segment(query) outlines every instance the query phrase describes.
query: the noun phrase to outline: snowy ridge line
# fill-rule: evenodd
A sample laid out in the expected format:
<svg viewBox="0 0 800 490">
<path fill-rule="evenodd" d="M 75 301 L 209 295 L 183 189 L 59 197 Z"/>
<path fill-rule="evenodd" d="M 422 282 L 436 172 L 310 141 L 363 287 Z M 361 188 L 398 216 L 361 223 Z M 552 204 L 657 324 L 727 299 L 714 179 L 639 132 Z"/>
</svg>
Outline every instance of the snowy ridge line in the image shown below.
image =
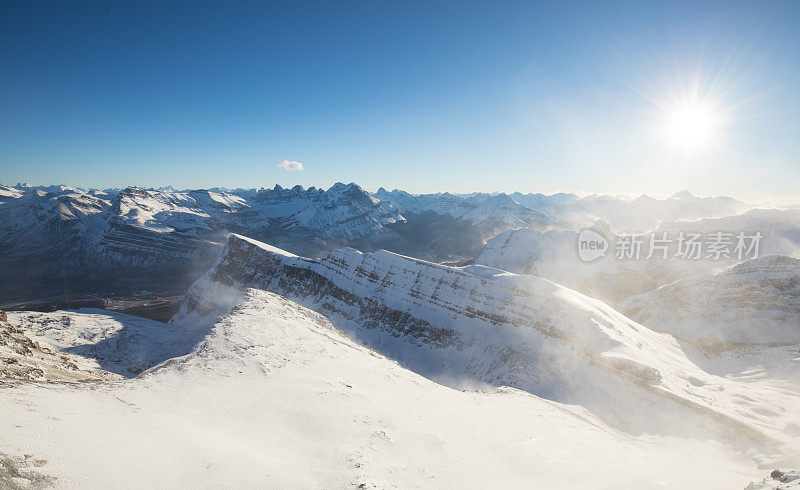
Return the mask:
<svg viewBox="0 0 800 490">
<path fill-rule="evenodd" d="M 654 332 L 638 325 L 603 303 L 543 279 L 513 274 L 481 266 L 447 267 L 382 251 L 366 255 L 352 249 L 342 249 L 319 261 L 296 256 L 238 235 L 232 235 L 220 260 L 192 290 L 174 321 L 209 309 L 204 290 L 209 284 L 242 289 L 253 288 L 274 292 L 322 314 L 344 331 L 411 369 L 433 379 L 512 386 L 554 400 L 583 404 L 607 419 L 621 423 L 625 413 L 651 404 L 659 407 L 636 422 L 623 422 L 634 430 L 645 430 L 657 419 L 669 419 L 671 411 L 696 414 L 691 426 L 702 427 L 709 419 L 762 445 L 775 447 L 774 429 L 741 417 L 726 407 L 725 380 L 706 373 L 687 359 L 672 337 Z"/>
</svg>

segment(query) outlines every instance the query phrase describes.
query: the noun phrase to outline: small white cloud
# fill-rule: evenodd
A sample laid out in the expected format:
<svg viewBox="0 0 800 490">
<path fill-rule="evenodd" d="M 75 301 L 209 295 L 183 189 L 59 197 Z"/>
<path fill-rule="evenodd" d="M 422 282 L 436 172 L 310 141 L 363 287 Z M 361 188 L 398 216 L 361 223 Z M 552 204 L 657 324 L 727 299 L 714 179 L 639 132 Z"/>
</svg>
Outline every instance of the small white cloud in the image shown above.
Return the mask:
<svg viewBox="0 0 800 490">
<path fill-rule="evenodd" d="M 304 168 L 302 163 L 295 161 L 291 161 L 285 160 L 278 163 L 277 166 L 285 170 L 290 171 L 303 171 Z"/>
</svg>

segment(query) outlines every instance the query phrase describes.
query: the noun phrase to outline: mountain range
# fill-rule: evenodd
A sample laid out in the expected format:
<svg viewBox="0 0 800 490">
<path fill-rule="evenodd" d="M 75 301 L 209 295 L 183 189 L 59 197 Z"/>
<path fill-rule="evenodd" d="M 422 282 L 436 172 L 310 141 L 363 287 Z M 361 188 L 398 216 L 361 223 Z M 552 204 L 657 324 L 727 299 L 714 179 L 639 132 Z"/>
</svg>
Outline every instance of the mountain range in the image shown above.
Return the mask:
<svg viewBox="0 0 800 490">
<path fill-rule="evenodd" d="M 798 307 L 800 221 L 796 209 L 754 209 L 729 198 L 698 198 L 684 191 L 666 199 L 527 194 L 417 194 L 380 189 L 372 195 L 354 183 L 329 188 L 176 190 L 133 188 L 94 191 L 67 187 L 0 186 L 0 265 L 6 273 L 1 299 L 14 310 L 0 317 L 0 486 L 106 487 L 132 480 L 156 486 L 338 486 L 372 487 L 508 485 L 635 487 L 777 488 L 796 474 L 768 468 L 800 468 L 800 311 Z M 761 233 L 759 256 L 684 259 L 672 253 L 623 261 L 613 250 L 633 225 L 642 234 L 645 251 L 657 234 Z M 608 243 L 602 255 L 587 261 L 577 250 L 584 233 Z"/>
<path fill-rule="evenodd" d="M 745 204 L 729 198 L 697 198 L 686 192 L 664 199 L 596 196 L 484 193 L 462 194 L 412 194 L 398 190 L 369 193 L 356 184 L 338 183 L 326 190 L 314 188 L 226 189 L 177 191 L 173 188 L 151 189 L 136 188 L 97 190 L 57 186 L 0 186 L 0 267 L 17 280 L 0 285 L 0 305 L 20 304 L 45 298 L 74 298 L 86 295 L 123 299 L 135 296 L 180 297 L 198 276 L 215 262 L 229 233 L 239 233 L 305 256 L 320 257 L 346 245 L 365 251 L 386 250 L 441 263 L 463 264 L 481 255 L 488 241 L 499 234 L 516 230 L 542 234 L 554 230 L 579 230 L 585 223 L 605 219 L 616 231 L 638 221 L 658 226 L 671 219 L 728 216 L 747 208 Z M 496 263 L 501 268 L 517 269 Z"/>
</svg>

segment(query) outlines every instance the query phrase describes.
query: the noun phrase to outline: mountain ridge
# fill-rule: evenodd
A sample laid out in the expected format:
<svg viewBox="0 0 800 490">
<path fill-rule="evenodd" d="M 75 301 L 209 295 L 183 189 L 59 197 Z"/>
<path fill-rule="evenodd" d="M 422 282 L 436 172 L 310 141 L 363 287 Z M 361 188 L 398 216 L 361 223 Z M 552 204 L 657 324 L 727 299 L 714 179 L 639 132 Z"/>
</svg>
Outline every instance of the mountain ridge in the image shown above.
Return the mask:
<svg viewBox="0 0 800 490">
<path fill-rule="evenodd" d="M 736 415 L 728 409 L 742 387 L 703 372 L 683 355 L 675 339 L 645 329 L 604 304 L 546 280 L 479 266 L 452 268 L 382 251 L 365 255 L 353 249 L 338 250 L 324 259 L 307 259 L 245 237 L 232 235 L 219 262 L 192 287 L 174 322 L 178 324 L 205 311 L 213 311 L 215 288 L 254 288 L 275 293 L 322 314 L 347 333 L 416 372 L 446 383 L 483 383 L 513 386 L 553 400 L 582 404 L 611 423 L 639 432 L 667 422 L 676 414 L 695 422 L 685 425 L 699 431 L 710 419 L 739 435 L 770 445 L 778 433 L 766 418 Z M 640 403 L 661 407 L 640 419 L 630 415 Z M 766 402 L 759 394 L 748 393 L 754 404 Z M 620 403 L 609 403 L 610 392 Z"/>
</svg>

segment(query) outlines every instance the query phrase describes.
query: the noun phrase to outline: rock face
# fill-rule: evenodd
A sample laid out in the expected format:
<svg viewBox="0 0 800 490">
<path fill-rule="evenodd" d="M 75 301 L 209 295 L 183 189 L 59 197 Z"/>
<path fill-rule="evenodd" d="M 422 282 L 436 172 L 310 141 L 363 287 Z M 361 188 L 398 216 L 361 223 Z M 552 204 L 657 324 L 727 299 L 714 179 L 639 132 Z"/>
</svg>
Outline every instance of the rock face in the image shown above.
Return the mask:
<svg viewBox="0 0 800 490">
<path fill-rule="evenodd" d="M 447 267 L 382 251 L 364 254 L 352 249 L 341 249 L 320 260 L 303 258 L 241 236 L 232 235 L 219 262 L 193 286 L 183 307 L 171 322 L 180 324 L 197 315 L 205 316 L 221 302 L 219 288 L 254 288 L 273 292 L 321 313 L 350 335 L 424 376 L 455 386 L 482 384 L 513 386 L 550 399 L 581 404 L 629 430 L 646 430 L 654 424 L 667 423 L 675 416 L 689 422 L 683 427 L 701 431 L 706 417 L 758 440 L 765 436 L 723 409 L 734 390 L 725 379 L 708 375 L 687 359 L 673 338 L 644 328 L 601 302 L 540 278 L 514 274 L 482 266 Z"/>
<path fill-rule="evenodd" d="M 749 260 L 716 273 L 683 279 L 644 294 L 627 299 L 618 306 L 620 310 L 650 328 L 667 332 L 691 342 L 704 344 L 708 347 L 741 344 L 800 344 L 800 259 L 776 255 Z"/>
</svg>

